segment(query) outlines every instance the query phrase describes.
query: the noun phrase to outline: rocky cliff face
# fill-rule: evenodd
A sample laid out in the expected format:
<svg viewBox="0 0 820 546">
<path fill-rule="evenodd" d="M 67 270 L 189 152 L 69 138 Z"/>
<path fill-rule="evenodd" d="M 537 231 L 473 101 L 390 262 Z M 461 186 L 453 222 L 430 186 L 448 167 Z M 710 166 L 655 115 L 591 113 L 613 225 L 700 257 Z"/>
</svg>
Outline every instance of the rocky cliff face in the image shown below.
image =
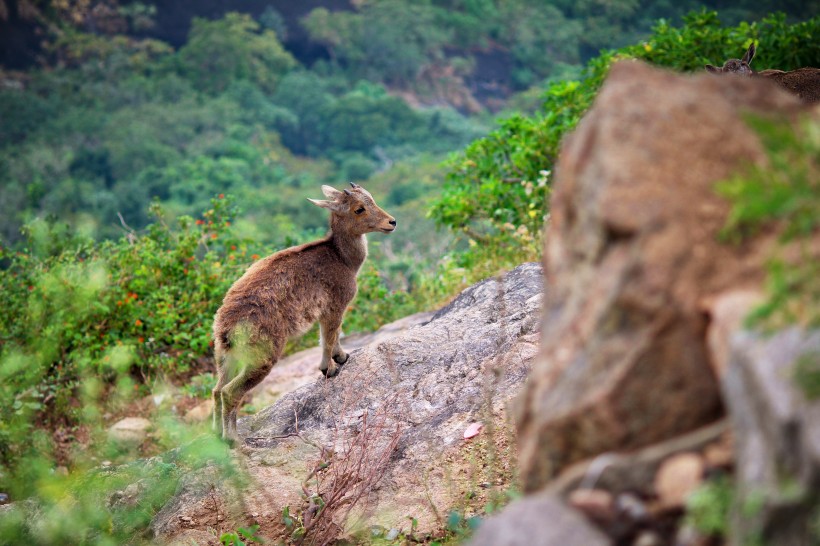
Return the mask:
<svg viewBox="0 0 820 546">
<path fill-rule="evenodd" d="M 301 513 L 303 484 L 308 495 L 316 493 L 315 480 L 305 482 L 320 460 L 329 464 L 318 472 L 324 485 L 317 488 L 326 502 L 334 493 L 334 486 L 346 480 L 349 495 L 362 494 L 350 515 L 343 503 L 332 524 L 345 527 L 378 525 L 386 529 L 410 531 L 410 518 L 417 518 L 416 534 L 444 528 L 447 514 L 470 494 L 476 503 L 511 483 L 511 440 L 505 428 L 505 402 L 519 392 L 537 351 L 542 293 L 541 266 L 526 263 L 499 279 L 489 279 L 471 287 L 426 322 L 392 338 L 354 350 L 338 376 L 328 380 L 321 378 L 288 394 L 258 414 L 240 422 L 240 436 L 246 439 L 235 457 L 247 473 L 247 481 L 238 492 L 221 481 L 216 470 L 186 477 L 174 498 L 157 514 L 152 525 L 156 539 L 209 540 L 204 530 L 258 522 L 265 536 L 281 536 L 288 533 L 282 524 L 282 509 L 287 506 L 294 515 Z M 359 482 L 368 485 L 368 490 L 356 489 Z"/>
</svg>

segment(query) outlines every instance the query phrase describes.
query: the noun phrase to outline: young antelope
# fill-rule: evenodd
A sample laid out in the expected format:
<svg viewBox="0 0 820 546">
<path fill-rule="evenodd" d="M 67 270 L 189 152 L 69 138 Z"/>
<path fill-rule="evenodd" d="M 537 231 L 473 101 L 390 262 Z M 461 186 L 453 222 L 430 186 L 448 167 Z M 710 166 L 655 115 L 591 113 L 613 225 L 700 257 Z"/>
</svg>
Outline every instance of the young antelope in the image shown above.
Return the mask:
<svg viewBox="0 0 820 546">
<path fill-rule="evenodd" d="M 330 210 L 330 232 L 319 240 L 280 251 L 256 262 L 230 288 L 216 314 L 213 326 L 215 357 L 218 380 L 214 391 L 214 430 L 230 443 L 237 439 L 236 424 L 238 406 L 246 393 L 262 381 L 279 359 L 287 339 L 304 334 L 318 319 L 321 331 L 322 357 L 319 368 L 328 378 L 335 375 L 349 357 L 339 343 L 340 329 L 345 310 L 357 291 L 356 276 L 367 255 L 367 242 L 365 234 L 372 232 L 392 233 L 396 228 L 396 220 L 377 205 L 370 193 L 359 185 L 351 183 L 351 188 L 340 191 L 328 186 L 321 186 L 327 200 L 310 200 L 314 205 Z"/>
</svg>

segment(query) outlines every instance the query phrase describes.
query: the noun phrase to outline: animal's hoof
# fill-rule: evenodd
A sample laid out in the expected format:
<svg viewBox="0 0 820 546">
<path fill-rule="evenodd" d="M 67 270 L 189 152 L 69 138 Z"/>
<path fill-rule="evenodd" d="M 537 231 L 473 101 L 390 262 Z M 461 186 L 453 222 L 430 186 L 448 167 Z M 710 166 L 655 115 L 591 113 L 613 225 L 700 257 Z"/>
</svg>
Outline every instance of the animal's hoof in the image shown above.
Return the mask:
<svg viewBox="0 0 820 546">
<path fill-rule="evenodd" d="M 343 354 L 333 356 L 333 359 L 337 364 L 342 365 L 346 363 L 348 361 L 349 357 L 349 353 L 341 353 Z"/>
<path fill-rule="evenodd" d="M 222 436 L 222 440 L 228 447 L 232 449 L 235 448 L 238 442 L 238 438 L 228 437 Z"/>
<path fill-rule="evenodd" d="M 333 366 L 332 368 L 324 369 L 320 370 L 324 376 L 328 378 L 334 376 L 338 374 L 339 368 L 338 366 Z"/>
</svg>

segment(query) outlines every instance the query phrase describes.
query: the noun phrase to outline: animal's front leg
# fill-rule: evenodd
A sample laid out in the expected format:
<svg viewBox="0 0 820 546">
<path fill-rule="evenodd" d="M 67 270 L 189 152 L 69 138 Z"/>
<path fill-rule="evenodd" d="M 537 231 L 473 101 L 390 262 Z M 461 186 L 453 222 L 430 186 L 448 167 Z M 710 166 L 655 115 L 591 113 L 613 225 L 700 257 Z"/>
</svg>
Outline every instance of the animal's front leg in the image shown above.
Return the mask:
<svg viewBox="0 0 820 546">
<path fill-rule="evenodd" d="M 319 368 L 325 376 L 331 377 L 338 373 L 338 365 L 344 364 L 348 360 L 349 356 L 342 348 L 339 342 L 341 322 L 341 317 L 322 318 L 320 324 L 322 352 L 322 359 Z"/>
</svg>

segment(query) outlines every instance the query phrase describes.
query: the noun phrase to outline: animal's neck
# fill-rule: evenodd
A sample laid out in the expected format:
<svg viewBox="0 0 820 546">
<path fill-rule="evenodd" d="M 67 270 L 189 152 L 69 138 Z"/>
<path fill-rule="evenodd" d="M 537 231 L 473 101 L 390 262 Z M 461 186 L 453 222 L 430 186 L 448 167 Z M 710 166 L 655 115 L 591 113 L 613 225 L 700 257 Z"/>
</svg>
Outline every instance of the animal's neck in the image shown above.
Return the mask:
<svg viewBox="0 0 820 546">
<path fill-rule="evenodd" d="M 365 235 L 353 235 L 343 230 L 333 230 L 331 226 L 330 239 L 337 249 L 343 261 L 349 266 L 357 270 L 363 263 L 367 256 L 367 240 Z"/>
</svg>

